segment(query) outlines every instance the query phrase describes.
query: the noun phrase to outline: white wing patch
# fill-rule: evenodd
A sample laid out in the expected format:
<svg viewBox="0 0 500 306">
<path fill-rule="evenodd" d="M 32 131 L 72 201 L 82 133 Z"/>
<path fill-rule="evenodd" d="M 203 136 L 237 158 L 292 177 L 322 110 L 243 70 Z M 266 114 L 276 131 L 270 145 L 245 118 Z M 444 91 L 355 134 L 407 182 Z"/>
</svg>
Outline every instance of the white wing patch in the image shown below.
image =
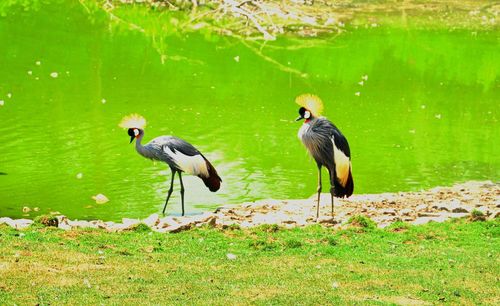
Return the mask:
<svg viewBox="0 0 500 306">
<path fill-rule="evenodd" d="M 164 151 L 177 165 L 181 170 L 189 174 L 198 176 L 199 175 L 206 177 L 210 176 L 209 175 L 206 162 L 202 156 L 198 154 L 199 155 L 189 156 L 184 154 L 178 151 L 174 151 L 166 145 Z"/>
<path fill-rule="evenodd" d="M 334 152 L 334 158 L 337 178 L 338 178 L 342 186 L 346 185 L 349 174 L 350 169 L 351 167 L 351 163 L 349 157 L 346 156 L 342 151 L 337 148 L 334 141 L 334 137 L 332 135 L 332 141 Z"/>
</svg>

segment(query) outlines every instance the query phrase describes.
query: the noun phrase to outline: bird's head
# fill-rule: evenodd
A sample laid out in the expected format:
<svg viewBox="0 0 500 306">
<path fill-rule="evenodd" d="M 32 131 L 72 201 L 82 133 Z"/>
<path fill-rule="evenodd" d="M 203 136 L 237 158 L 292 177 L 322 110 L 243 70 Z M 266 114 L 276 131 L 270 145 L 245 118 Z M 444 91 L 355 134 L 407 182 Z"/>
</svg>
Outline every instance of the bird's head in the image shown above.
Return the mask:
<svg viewBox="0 0 500 306">
<path fill-rule="evenodd" d="M 145 118 L 137 114 L 130 114 L 132 115 L 125 116 L 121 121 L 119 125 L 120 127 L 129 129 L 128 130 L 128 135 L 131 137 L 130 142 L 131 144 L 134 139 L 141 137 L 144 133 L 144 127 L 146 126 L 146 122 Z"/>
<path fill-rule="evenodd" d="M 323 110 L 323 103 L 319 97 L 311 94 L 304 94 L 299 96 L 295 100 L 297 104 L 301 106 L 299 109 L 299 117 L 295 120 L 298 121 L 304 119 L 308 122 L 310 120 L 316 117 L 320 116 Z"/>
<path fill-rule="evenodd" d="M 305 119 L 306 121 L 306 122 L 312 118 L 312 116 L 311 112 L 304 107 L 301 107 L 299 110 L 299 117 L 295 120 L 298 121 Z"/>
<path fill-rule="evenodd" d="M 128 134 L 131 138 L 130 139 L 130 143 L 132 143 L 134 139 L 138 138 L 139 137 L 143 134 L 143 130 L 138 128 L 129 128 L 128 130 Z"/>
</svg>

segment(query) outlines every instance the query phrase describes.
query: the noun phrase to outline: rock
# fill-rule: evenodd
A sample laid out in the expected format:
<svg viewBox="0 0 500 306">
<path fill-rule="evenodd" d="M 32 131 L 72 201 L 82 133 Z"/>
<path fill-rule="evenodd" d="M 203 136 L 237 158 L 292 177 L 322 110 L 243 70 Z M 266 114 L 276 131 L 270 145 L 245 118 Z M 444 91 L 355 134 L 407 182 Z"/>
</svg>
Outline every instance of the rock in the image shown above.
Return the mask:
<svg viewBox="0 0 500 306">
<path fill-rule="evenodd" d="M 460 207 L 456 207 L 452 209 L 452 212 L 455 213 L 469 213 L 470 211 L 470 209 L 466 207 L 462 207 L 464 206 Z"/>
<path fill-rule="evenodd" d="M 127 228 L 132 228 L 140 224 L 142 222 L 138 219 L 124 218 L 122 218 L 122 224 Z"/>
<path fill-rule="evenodd" d="M 8 224 L 10 223 L 7 223 L 12 221 L 12 219 L 8 217 L 4 217 L 0 218 L 0 225 L 3 224 Z"/>
<path fill-rule="evenodd" d="M 334 217 L 328 216 L 320 216 L 320 218 L 318 218 L 317 222 L 324 225 L 330 226 L 334 225 L 338 223 L 335 219 Z"/>
<path fill-rule="evenodd" d="M 418 212 L 417 215 L 419 217 L 438 217 L 442 215 L 438 213 L 422 212 Z"/>
<path fill-rule="evenodd" d="M 445 216 L 444 216 L 441 216 L 437 217 L 424 217 L 418 218 L 412 222 L 410 222 L 414 225 L 420 225 L 425 224 L 432 221 L 435 222 L 443 222 L 450 218 Z"/>
<path fill-rule="evenodd" d="M 400 215 L 405 216 L 410 216 L 412 214 L 413 210 L 406 208 L 404 209 L 402 209 L 399 211 Z"/>
<path fill-rule="evenodd" d="M 73 228 L 66 222 L 68 221 L 63 221 L 65 222 L 59 222 L 58 224 L 58 228 L 64 230 L 70 230 Z"/>
<path fill-rule="evenodd" d="M 396 211 L 393 209 L 384 209 L 379 212 L 385 215 L 397 216 L 396 215 Z"/>
<path fill-rule="evenodd" d="M 4 222 L 8 225 L 16 229 L 22 229 L 26 228 L 32 224 L 33 222 L 33 220 L 27 219 L 15 219 L 15 220 L 8 218 L 7 222 Z"/>
<path fill-rule="evenodd" d="M 67 224 L 73 228 L 98 228 L 97 224 L 93 223 L 89 221 L 83 221 L 85 220 L 79 221 L 81 220 L 77 220 L 71 221 L 73 220 L 67 220 Z"/>
<path fill-rule="evenodd" d="M 162 229 L 165 230 L 167 232 L 173 233 L 177 233 L 182 231 L 190 229 L 192 226 L 192 224 L 188 223 L 184 224 L 179 224 L 171 226 Z"/>
<path fill-rule="evenodd" d="M 166 228 L 171 226 L 178 225 L 179 223 L 177 220 L 177 218 L 170 216 L 166 216 L 168 217 L 161 218 L 158 223 L 156 227 L 161 228 Z"/>
<path fill-rule="evenodd" d="M 426 210 L 428 207 L 428 205 L 424 204 L 421 204 L 415 207 L 416 212 L 417 211 L 419 211 Z"/>
<path fill-rule="evenodd" d="M 149 216 L 149 217 L 143 220 L 142 219 L 142 223 L 146 225 L 151 228 L 157 225 L 160 221 L 159 215 L 156 213 Z"/>
</svg>

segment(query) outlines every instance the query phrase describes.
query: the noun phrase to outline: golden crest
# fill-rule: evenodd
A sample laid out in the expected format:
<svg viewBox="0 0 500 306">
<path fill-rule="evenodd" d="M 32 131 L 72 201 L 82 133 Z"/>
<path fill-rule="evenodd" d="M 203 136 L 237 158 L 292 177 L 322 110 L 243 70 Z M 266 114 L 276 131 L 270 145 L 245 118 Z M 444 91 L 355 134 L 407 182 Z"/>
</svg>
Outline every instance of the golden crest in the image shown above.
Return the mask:
<svg viewBox="0 0 500 306">
<path fill-rule="evenodd" d="M 146 122 L 145 118 L 138 114 L 130 114 L 130 115 L 123 117 L 123 118 L 120 123 L 119 126 L 123 128 L 137 128 L 142 129 L 146 126 Z"/>
<path fill-rule="evenodd" d="M 302 94 L 295 99 L 295 102 L 299 105 L 305 108 L 311 112 L 315 117 L 320 117 L 323 111 L 323 104 L 321 100 L 318 96 L 311 94 Z"/>
</svg>

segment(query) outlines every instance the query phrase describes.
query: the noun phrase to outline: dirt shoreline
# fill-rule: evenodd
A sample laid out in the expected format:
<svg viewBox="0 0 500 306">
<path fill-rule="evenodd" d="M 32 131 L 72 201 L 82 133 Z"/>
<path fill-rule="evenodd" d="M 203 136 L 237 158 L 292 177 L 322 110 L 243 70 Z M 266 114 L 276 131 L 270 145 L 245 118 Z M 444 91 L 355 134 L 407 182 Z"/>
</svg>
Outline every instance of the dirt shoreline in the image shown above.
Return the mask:
<svg viewBox="0 0 500 306">
<path fill-rule="evenodd" d="M 157 214 L 153 214 L 144 220 L 123 218 L 121 223 L 99 220 L 89 221 L 71 220 L 61 214 L 49 220 L 50 225 L 66 230 L 81 228 L 98 228 L 113 232 L 132 230 L 138 226 L 143 224 L 158 232 L 178 232 L 205 225 L 220 228 L 235 226 L 246 228 L 267 224 L 280 226 L 288 228 L 300 227 L 319 223 L 324 226 L 340 228 L 347 226 L 350 217 L 361 215 L 371 218 L 381 229 L 397 221 L 401 221 L 416 225 L 433 221 L 442 222 L 452 218 L 460 218 L 469 216 L 473 213 L 485 219 L 492 219 L 500 216 L 500 184 L 489 181 L 471 181 L 447 187 L 436 187 L 426 191 L 355 195 L 348 199 L 335 199 L 335 217 L 331 218 L 330 194 L 321 194 L 320 218 L 316 221 L 316 195 L 308 199 L 286 200 L 263 200 L 231 206 L 220 207 L 213 212 L 207 212 L 199 215 L 180 217 L 171 216 L 161 217 Z M 6 224 L 16 229 L 24 229 L 33 224 L 33 220 L 23 219 L 0 218 L 0 224 Z"/>
</svg>

